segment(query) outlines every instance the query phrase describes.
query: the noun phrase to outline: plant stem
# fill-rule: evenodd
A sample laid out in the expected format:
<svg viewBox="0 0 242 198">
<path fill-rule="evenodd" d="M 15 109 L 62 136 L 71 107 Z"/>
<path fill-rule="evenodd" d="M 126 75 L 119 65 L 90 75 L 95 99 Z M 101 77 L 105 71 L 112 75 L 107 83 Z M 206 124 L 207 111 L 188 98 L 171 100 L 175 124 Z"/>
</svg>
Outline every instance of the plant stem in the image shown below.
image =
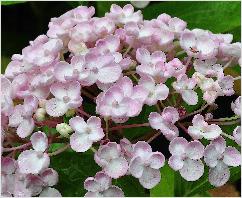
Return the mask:
<svg viewBox="0 0 242 198">
<path fill-rule="evenodd" d="M 143 123 L 141 124 L 137 124 L 123 125 L 118 126 L 114 127 L 112 127 L 108 130 L 112 131 L 126 128 L 133 128 L 142 127 L 149 126 L 149 123 Z"/>
<path fill-rule="evenodd" d="M 241 76 L 237 76 L 239 77 L 235 77 L 234 80 L 234 81 L 242 79 L 241 78 Z"/>
<path fill-rule="evenodd" d="M 109 137 L 109 129 L 108 118 L 104 118 L 106 126 L 105 131 L 106 131 L 105 136 L 106 134 L 106 139 L 110 138 Z"/>
<path fill-rule="evenodd" d="M 70 144 L 66 144 L 65 146 L 59 149 L 58 150 L 51 153 L 48 153 L 49 156 L 54 156 L 59 154 L 63 152 L 70 147 Z"/>
<path fill-rule="evenodd" d="M 223 132 L 222 131 L 222 135 L 232 140 L 234 140 L 234 137 Z"/>
<path fill-rule="evenodd" d="M 223 121 L 221 122 L 226 121 L 236 120 L 240 118 L 239 116 L 232 116 L 234 117 L 231 117 L 227 118 L 229 117 L 216 119 L 209 120 L 212 121 L 216 122 L 217 121 L 218 122 Z"/>
<path fill-rule="evenodd" d="M 179 122 L 177 122 L 178 125 L 181 129 L 182 127 L 182 130 L 186 132 L 188 135 L 188 131 L 187 128 L 184 127 L 183 124 L 182 124 Z"/>
<path fill-rule="evenodd" d="M 226 122 L 218 122 L 208 121 L 209 124 L 213 124 L 222 125 L 231 125 L 236 124 L 241 122 L 241 120 L 239 119 L 237 120 Z"/>
<path fill-rule="evenodd" d="M 186 118 L 201 112 L 209 106 L 209 104 L 207 104 L 203 106 L 199 109 L 195 111 L 180 118 L 179 120 L 182 120 Z"/>
<path fill-rule="evenodd" d="M 29 146 L 31 146 L 32 143 L 30 142 L 16 147 L 8 148 L 2 148 L 3 153 L 4 152 L 8 152 L 16 150 L 24 149 Z"/>
<path fill-rule="evenodd" d="M 79 109 L 77 111 L 81 114 L 87 117 L 91 117 L 91 115 L 90 115 L 83 110 Z"/>
<path fill-rule="evenodd" d="M 163 134 L 159 131 L 156 133 L 150 138 L 145 142 L 150 143 L 160 135 Z"/>
<path fill-rule="evenodd" d="M 92 96 L 90 93 L 83 89 L 82 88 L 81 93 L 84 93 L 82 94 L 89 98 L 95 102 L 96 97 Z"/>
<path fill-rule="evenodd" d="M 124 58 L 129 52 L 132 48 L 132 46 L 130 44 L 124 53 L 123 56 Z"/>
</svg>

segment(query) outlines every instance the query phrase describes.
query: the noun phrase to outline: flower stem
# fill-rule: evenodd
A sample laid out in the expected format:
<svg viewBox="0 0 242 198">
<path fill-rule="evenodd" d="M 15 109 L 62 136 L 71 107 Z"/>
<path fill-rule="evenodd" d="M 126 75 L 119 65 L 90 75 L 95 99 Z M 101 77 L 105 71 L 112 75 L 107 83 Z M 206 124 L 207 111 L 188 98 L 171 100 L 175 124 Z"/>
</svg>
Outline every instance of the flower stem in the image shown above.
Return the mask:
<svg viewBox="0 0 242 198">
<path fill-rule="evenodd" d="M 145 142 L 150 143 L 160 135 L 163 134 L 159 131 L 156 133 L 150 138 Z"/>
<path fill-rule="evenodd" d="M 232 140 L 234 140 L 234 137 L 223 132 L 222 131 L 222 135 Z"/>
<path fill-rule="evenodd" d="M 182 120 L 186 118 L 201 112 L 209 106 L 209 104 L 207 104 L 203 106 L 199 109 L 198 110 L 184 116 L 179 119 L 180 120 Z"/>
<path fill-rule="evenodd" d="M 83 110 L 81 109 L 76 110 L 81 114 L 87 117 L 91 117 L 91 115 L 90 115 Z"/>
<path fill-rule="evenodd" d="M 237 120 L 225 122 L 220 122 L 222 121 L 218 122 L 214 122 L 212 119 L 212 121 L 208 121 L 209 124 L 213 124 L 222 125 L 231 125 L 236 124 L 241 122 L 240 118 L 239 120 L 238 118 Z"/>
<path fill-rule="evenodd" d="M 70 147 L 70 144 L 66 144 L 65 146 L 51 153 L 48 153 L 49 156 L 54 156 L 59 154 L 63 152 Z"/>
<path fill-rule="evenodd" d="M 110 131 L 112 131 L 120 129 L 129 128 L 133 128 L 142 127 L 149 126 L 149 123 L 143 123 L 141 124 L 137 124 L 123 125 L 118 126 L 114 127 L 112 127 L 111 126 Z"/>
<path fill-rule="evenodd" d="M 8 148 L 2 148 L 3 153 L 4 152 L 8 152 L 17 150 L 24 149 L 30 146 L 31 146 L 32 143 L 30 142 L 16 147 Z"/>
<path fill-rule="evenodd" d="M 106 134 L 104 135 L 106 135 L 106 139 L 110 138 L 109 137 L 109 127 L 108 118 L 106 118 L 108 117 L 104 118 L 106 126 L 105 130 Z"/>
<path fill-rule="evenodd" d="M 241 76 L 237 76 L 239 77 L 235 77 L 234 80 L 234 81 L 239 80 L 241 80 Z"/>
<path fill-rule="evenodd" d="M 82 94 L 83 92 L 83 96 L 84 95 L 94 101 L 95 101 L 96 97 L 93 96 L 88 92 L 86 90 L 82 89 L 81 92 Z"/>
</svg>

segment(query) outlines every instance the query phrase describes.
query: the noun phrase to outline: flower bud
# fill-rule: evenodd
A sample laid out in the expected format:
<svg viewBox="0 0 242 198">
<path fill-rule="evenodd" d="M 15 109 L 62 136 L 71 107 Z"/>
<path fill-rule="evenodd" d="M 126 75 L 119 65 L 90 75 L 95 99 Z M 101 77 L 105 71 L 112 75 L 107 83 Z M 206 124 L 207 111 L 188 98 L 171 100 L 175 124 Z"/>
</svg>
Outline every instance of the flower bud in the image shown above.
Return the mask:
<svg viewBox="0 0 242 198">
<path fill-rule="evenodd" d="M 57 132 L 58 132 L 64 137 L 68 137 L 69 136 L 69 132 L 70 134 L 73 130 L 72 129 L 68 124 L 64 123 L 59 123 L 61 124 L 57 124 L 56 127 Z"/>
<path fill-rule="evenodd" d="M 208 121 L 212 119 L 213 119 L 213 114 L 211 113 L 206 113 L 205 116 L 205 120 Z"/>
<path fill-rule="evenodd" d="M 45 120 L 46 110 L 43 108 L 38 108 L 35 113 L 35 116 L 36 120 L 40 122 Z"/>
</svg>

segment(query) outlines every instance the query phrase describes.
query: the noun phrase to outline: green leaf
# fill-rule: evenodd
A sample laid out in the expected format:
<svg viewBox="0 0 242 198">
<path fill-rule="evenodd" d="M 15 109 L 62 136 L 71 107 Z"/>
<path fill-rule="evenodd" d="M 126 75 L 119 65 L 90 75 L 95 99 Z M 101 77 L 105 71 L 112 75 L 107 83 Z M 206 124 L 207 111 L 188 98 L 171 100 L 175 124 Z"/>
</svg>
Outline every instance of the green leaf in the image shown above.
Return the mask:
<svg viewBox="0 0 242 198">
<path fill-rule="evenodd" d="M 12 5 L 21 3 L 25 3 L 27 1 L 1 1 L 1 5 Z"/>
<path fill-rule="evenodd" d="M 168 164 L 165 164 L 165 166 L 161 168 L 161 182 L 156 186 L 152 189 L 150 191 L 150 195 L 153 197 L 174 197 L 175 174 L 174 170 L 171 169 Z"/>
</svg>

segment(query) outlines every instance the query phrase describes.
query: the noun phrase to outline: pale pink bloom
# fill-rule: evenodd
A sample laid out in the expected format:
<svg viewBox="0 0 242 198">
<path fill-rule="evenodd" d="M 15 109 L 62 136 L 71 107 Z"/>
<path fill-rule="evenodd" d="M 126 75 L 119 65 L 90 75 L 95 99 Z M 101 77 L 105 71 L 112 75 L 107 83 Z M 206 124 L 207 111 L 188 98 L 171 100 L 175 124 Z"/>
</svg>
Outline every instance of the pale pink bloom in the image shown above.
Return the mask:
<svg viewBox="0 0 242 198">
<path fill-rule="evenodd" d="M 94 24 L 93 22 L 94 30 L 98 38 L 102 38 L 113 33 L 115 29 L 115 24 L 110 18 L 106 17 L 101 17 L 103 18 L 94 18 Z"/>
<path fill-rule="evenodd" d="M 134 12 L 134 9 L 132 5 L 130 4 L 125 5 L 123 8 L 113 3 L 110 9 L 110 13 L 106 13 L 105 16 L 106 16 L 115 22 L 115 24 L 127 24 L 129 22 L 141 23 L 143 19 L 143 17 L 141 11 Z"/>
<path fill-rule="evenodd" d="M 204 117 L 202 115 L 198 114 L 196 115 L 195 115 L 192 121 L 193 125 L 188 127 L 188 131 L 189 135 L 191 135 L 193 139 L 200 139 L 204 138 L 210 140 L 211 140 L 215 139 L 221 135 L 222 131 L 222 130 L 218 125 L 214 124 L 209 125 L 206 121 L 205 123 Z"/>
<path fill-rule="evenodd" d="M 1 75 L 1 113 L 5 115 L 5 116 L 9 116 L 12 113 L 13 109 L 13 100 L 12 102 L 13 97 L 14 93 L 13 95 L 12 85 L 11 81 L 8 79 L 3 75 Z"/>
<path fill-rule="evenodd" d="M 169 88 L 164 84 L 161 83 L 157 84 L 155 83 L 154 79 L 148 76 L 143 76 L 139 81 L 139 85 L 141 85 L 149 92 L 148 96 L 145 101 L 145 105 L 146 104 L 150 106 L 154 105 L 158 102 L 157 101 L 165 100 L 168 96 L 169 92 Z"/>
<path fill-rule="evenodd" d="M 228 75 L 226 76 L 220 76 L 217 80 L 217 82 L 221 90 L 221 91 L 220 95 L 225 96 L 230 96 L 234 94 L 235 92 L 233 88 L 234 84 L 234 78 L 232 76 Z"/>
<path fill-rule="evenodd" d="M 95 154 L 94 158 L 96 162 L 99 166 L 103 168 L 104 173 L 105 173 L 110 177 L 116 179 L 126 174 L 128 170 L 128 163 L 127 161 L 122 155 L 120 146 L 117 143 L 113 142 L 108 142 L 107 144 L 103 145 L 100 146 L 98 150 Z"/>
<path fill-rule="evenodd" d="M 27 96 L 31 96 L 31 95 L 36 97 L 39 99 L 46 99 L 49 95 L 49 86 L 40 86 L 39 81 L 36 85 L 37 85 L 36 87 L 35 84 L 32 85 L 34 86 L 30 85 L 35 82 L 32 82 L 32 79 L 35 77 L 30 74 L 24 73 L 15 77 L 12 82 L 12 89 L 14 94 L 14 98 L 20 98 L 22 99 L 26 97 Z"/>
<path fill-rule="evenodd" d="M 165 107 L 162 113 L 160 114 L 156 112 L 154 112 L 150 113 L 149 118 L 148 117 L 149 121 L 151 127 L 157 130 L 161 130 L 159 131 L 170 141 L 176 137 L 177 137 L 179 133 L 178 128 L 173 124 L 179 120 L 179 114 L 176 108 L 172 107 Z"/>
<path fill-rule="evenodd" d="M 194 69 L 198 72 L 202 74 L 207 77 L 216 77 L 223 76 L 223 69 L 222 65 L 218 64 L 216 64 L 217 60 L 217 59 L 213 58 L 215 59 L 200 60 L 202 59 L 196 59 L 193 64 L 194 65 Z"/>
<path fill-rule="evenodd" d="M 202 90 L 203 94 L 203 99 L 209 104 L 210 104 L 214 103 L 216 98 L 221 95 L 222 91 L 218 83 L 211 78 L 207 78 L 203 75 L 197 72 L 195 72 L 192 77 L 193 78 L 197 80 L 197 83 L 201 90 Z"/>
<path fill-rule="evenodd" d="M 186 30 L 181 34 L 180 43 L 181 47 L 186 51 L 188 55 L 196 58 L 207 59 L 214 58 L 217 54 L 218 50 L 218 46 L 215 42 L 210 34 L 205 32 L 205 30 L 203 33 L 203 30 L 198 30 L 200 31 L 195 30 L 189 31 L 191 30 Z"/>
<path fill-rule="evenodd" d="M 240 58 L 241 60 L 241 43 L 237 42 L 235 43 L 231 43 L 233 44 L 228 43 L 224 43 L 220 44 L 219 49 L 220 54 L 223 58 L 224 57 L 234 58 L 237 62 Z"/>
<path fill-rule="evenodd" d="M 184 138 L 180 137 L 177 137 L 171 141 L 169 146 L 169 150 L 172 155 L 169 159 L 168 163 L 170 167 L 176 171 L 180 170 L 179 171 L 181 175 L 185 180 L 190 181 L 195 181 L 197 180 L 203 175 L 204 171 L 204 166 L 201 160 L 203 156 L 204 151 L 204 147 L 201 142 L 200 142 L 196 140 L 189 142 Z"/>
<path fill-rule="evenodd" d="M 96 101 L 97 103 L 96 111 L 103 116 L 110 116 L 114 118 L 133 117 L 138 115 L 141 112 L 143 104 L 148 95 L 148 91 L 140 85 L 137 85 L 133 87 L 132 81 L 126 76 L 121 79 L 114 85 L 106 91 L 99 94 Z"/>
<path fill-rule="evenodd" d="M 98 81 L 105 84 L 108 83 L 112 83 L 118 80 L 122 72 L 121 67 L 115 61 L 115 57 L 111 54 L 101 55 L 93 53 L 88 53 L 85 57 L 85 69 L 90 72 L 89 73 L 88 77 L 83 80 L 82 84 L 85 85 L 89 86 L 93 84 L 97 81 Z"/>
<path fill-rule="evenodd" d="M 233 111 L 237 116 L 241 116 L 241 96 L 239 96 L 235 101 L 231 103 L 231 108 Z"/>
<path fill-rule="evenodd" d="M 239 145 L 241 145 L 241 126 L 237 126 L 233 131 L 233 133 L 234 141 Z"/>
<path fill-rule="evenodd" d="M 20 154 L 17 161 L 18 162 L 18 166 L 20 173 L 27 174 L 31 173 L 32 174 L 37 174 L 39 173 L 48 167 L 50 163 L 50 159 L 47 153 L 44 153 L 44 152 L 47 148 L 48 144 L 48 140 L 46 134 L 42 132 L 37 132 L 33 134 L 30 139 L 34 150 L 26 150 L 21 153 Z"/>
<path fill-rule="evenodd" d="M 32 117 L 33 112 L 34 113 L 38 106 L 38 99 L 32 96 L 29 96 L 24 99 L 24 104 L 22 105 L 16 105 L 14 108 L 12 113 L 9 117 L 9 126 L 18 128 L 16 132 L 19 137 L 24 138 L 30 135 L 32 132 L 34 128 L 34 121 Z"/>
<path fill-rule="evenodd" d="M 112 180 L 108 175 L 103 172 L 99 172 L 97 173 L 96 173 L 95 177 L 89 177 L 85 180 L 84 184 L 84 188 L 89 191 L 85 194 L 85 197 L 124 197 L 124 195 L 123 191 L 119 187 L 112 185 Z"/>
<path fill-rule="evenodd" d="M 51 85 L 50 90 L 50 91 L 55 97 L 50 99 L 46 101 L 45 105 L 46 111 L 50 116 L 57 117 L 64 115 L 69 109 L 77 108 L 81 106 L 82 102 L 82 97 L 81 99 L 80 93 L 81 87 L 79 82 L 75 81 L 71 82 L 65 83 L 55 83 Z"/>
<path fill-rule="evenodd" d="M 188 24 L 184 21 L 176 17 L 172 18 L 172 17 L 166 14 L 160 14 L 155 21 L 156 25 L 157 25 L 162 29 L 164 29 L 174 33 L 177 39 L 180 35 L 185 29 L 187 25 Z"/>
<path fill-rule="evenodd" d="M 92 21 L 84 21 L 79 23 L 74 27 L 70 30 L 69 35 L 71 41 L 76 42 L 85 42 L 83 43 L 89 42 L 93 42 L 98 38 L 96 34 L 95 33 L 95 29 L 93 25 L 94 24 L 90 22 Z"/>
<path fill-rule="evenodd" d="M 241 155 L 239 151 L 235 148 L 230 146 L 226 147 L 226 143 L 224 139 L 222 137 L 218 137 L 218 138 L 210 142 L 210 144 L 205 148 L 204 155 L 204 160 L 206 164 L 210 167 L 209 172 L 209 181 L 212 185 L 217 187 L 220 186 L 224 185 L 229 179 L 230 175 L 229 166 L 236 167 L 240 165 L 241 163 Z"/>
<path fill-rule="evenodd" d="M 81 82 L 87 78 L 90 73 L 90 71 L 86 70 L 85 67 L 85 57 L 81 55 L 77 56 L 73 56 L 70 64 L 64 61 L 61 61 L 55 65 L 54 74 L 55 77 L 58 81 L 63 82 L 71 81 L 76 80 L 80 82 Z"/>
<path fill-rule="evenodd" d="M 70 142 L 71 148 L 77 152 L 84 152 L 91 148 L 92 144 L 101 140 L 104 136 L 103 130 L 101 127 L 101 119 L 97 117 L 93 116 L 91 116 L 87 121 L 86 123 L 83 118 L 79 117 L 74 117 L 70 119 L 69 123 L 71 127 L 75 132 L 70 137 Z"/>
<path fill-rule="evenodd" d="M 152 152 L 152 150 L 151 146 L 147 143 L 143 141 L 138 141 L 134 146 L 133 153 L 133 157 L 130 162 L 129 168 L 130 174 L 139 179 L 139 181 L 144 188 L 150 189 L 157 185 L 160 181 L 161 177 L 159 169 L 164 166 L 165 162 L 165 158 L 163 154 L 159 152 Z"/>
<path fill-rule="evenodd" d="M 192 105 L 196 105 L 198 101 L 198 97 L 197 93 L 192 89 L 195 89 L 196 84 L 196 80 L 193 78 L 188 78 L 186 74 L 179 76 L 179 77 L 172 85 L 176 92 L 180 93 L 183 99 L 187 104 Z"/>
<path fill-rule="evenodd" d="M 185 74 L 186 72 L 186 68 L 184 64 L 177 58 L 174 58 L 174 59 L 165 64 L 165 70 L 164 74 L 165 76 L 170 78 L 171 77 L 179 78 L 178 77 Z"/>
<path fill-rule="evenodd" d="M 136 52 L 136 58 L 139 63 L 141 63 L 141 65 L 138 65 L 136 69 L 138 74 L 142 75 L 146 75 L 150 76 L 155 79 L 156 82 L 163 82 L 167 79 L 164 77 L 165 65 L 166 57 L 164 52 L 160 51 L 153 52 L 151 55 L 150 52 L 144 48 L 138 48 Z"/>
<path fill-rule="evenodd" d="M 59 53 L 63 46 L 62 40 L 58 39 L 51 39 L 44 35 L 39 35 L 34 41 L 30 41 L 30 46 L 25 47 L 22 51 L 23 59 L 23 61 L 34 66 L 41 66 L 39 67 L 48 66 L 52 66 L 55 61 L 59 59 Z"/>
</svg>

